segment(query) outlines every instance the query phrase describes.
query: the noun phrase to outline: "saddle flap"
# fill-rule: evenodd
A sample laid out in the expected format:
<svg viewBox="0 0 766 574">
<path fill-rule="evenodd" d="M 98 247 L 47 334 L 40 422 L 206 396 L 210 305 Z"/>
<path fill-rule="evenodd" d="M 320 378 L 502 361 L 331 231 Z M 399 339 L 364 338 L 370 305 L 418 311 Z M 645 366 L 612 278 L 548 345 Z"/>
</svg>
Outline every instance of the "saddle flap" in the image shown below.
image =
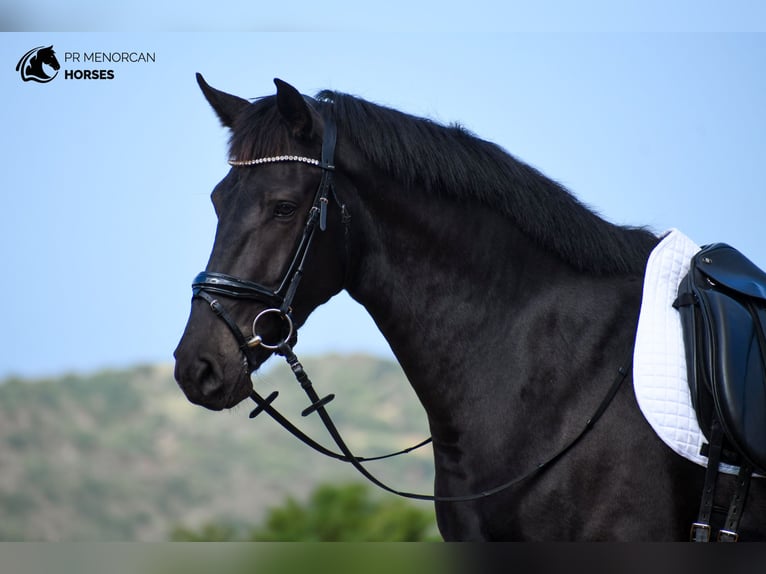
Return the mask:
<svg viewBox="0 0 766 574">
<path fill-rule="evenodd" d="M 695 265 L 698 270 L 714 282 L 745 295 L 766 301 L 766 273 L 759 268 L 736 249 L 724 243 L 716 243 L 701 250 L 695 257 Z"/>
<path fill-rule="evenodd" d="M 766 319 L 766 310 L 746 306 L 723 293 L 709 289 L 700 306 L 709 330 L 708 334 L 707 357 L 709 367 L 713 372 L 711 389 L 715 406 L 726 434 L 737 449 L 752 465 L 762 470 L 766 468 L 766 375 L 764 367 L 761 326 Z M 753 317 L 754 312 L 761 317 Z"/>
<path fill-rule="evenodd" d="M 688 380 L 693 402 L 701 428 L 708 438 L 712 418 L 716 414 L 727 439 L 741 457 L 762 474 L 766 469 L 766 274 L 735 249 L 726 244 L 718 243 L 704 248 L 693 257 L 688 274 L 680 284 L 676 303 L 681 316 L 687 355 Z M 733 458 L 731 464 L 740 465 Z"/>
</svg>

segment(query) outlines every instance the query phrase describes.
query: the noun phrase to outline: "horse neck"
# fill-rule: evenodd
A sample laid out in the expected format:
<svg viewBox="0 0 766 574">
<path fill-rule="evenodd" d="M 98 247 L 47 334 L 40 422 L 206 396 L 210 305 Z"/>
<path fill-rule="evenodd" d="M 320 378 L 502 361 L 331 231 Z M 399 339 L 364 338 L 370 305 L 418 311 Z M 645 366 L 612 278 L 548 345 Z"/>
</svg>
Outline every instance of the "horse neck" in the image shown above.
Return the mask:
<svg viewBox="0 0 766 574">
<path fill-rule="evenodd" d="M 573 393 L 567 386 L 577 371 L 592 360 L 583 349 L 588 345 L 616 361 L 598 368 L 616 368 L 625 361 L 631 347 L 641 290 L 640 277 L 589 277 L 533 243 L 504 217 L 488 207 L 384 186 L 376 188 L 367 181 L 358 204 L 351 206 L 353 264 L 346 290 L 367 309 L 391 347 L 428 414 L 434 434 L 459 435 L 470 426 L 483 433 L 475 421 L 455 414 L 462 406 L 489 402 L 510 421 L 524 396 L 537 396 L 542 402 Z M 566 356 L 573 373 L 560 372 L 539 359 L 558 355 Z M 595 309 L 602 317 L 599 322 L 591 319 Z M 534 386 L 543 377 L 547 387 Z"/>
<path fill-rule="evenodd" d="M 488 208 L 447 199 L 428 197 L 416 191 L 404 192 L 390 188 L 376 190 L 365 197 L 361 225 L 364 229 L 354 252 L 361 253 L 347 291 L 370 312 L 424 403 L 441 402 L 445 398 L 440 380 L 459 378 L 471 355 L 489 347 L 504 313 L 514 313 L 514 308 L 523 305 L 524 294 L 534 292 L 537 284 L 564 271 L 563 267 L 533 246 L 503 218 Z"/>
</svg>

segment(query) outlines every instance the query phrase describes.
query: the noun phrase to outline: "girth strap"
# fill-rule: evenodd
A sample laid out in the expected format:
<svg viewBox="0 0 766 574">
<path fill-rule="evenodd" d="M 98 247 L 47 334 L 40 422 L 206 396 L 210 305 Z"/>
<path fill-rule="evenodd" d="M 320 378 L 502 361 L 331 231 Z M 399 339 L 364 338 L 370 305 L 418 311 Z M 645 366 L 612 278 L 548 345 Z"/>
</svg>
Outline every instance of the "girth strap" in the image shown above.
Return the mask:
<svg viewBox="0 0 766 574">
<path fill-rule="evenodd" d="M 709 542 L 712 538 L 712 515 L 719 472 L 719 467 L 724 449 L 725 436 L 717 415 L 713 412 L 708 453 L 708 462 L 706 470 L 702 497 L 697 521 L 691 525 L 690 542 Z M 725 523 L 718 533 L 717 540 L 721 542 L 736 542 L 739 537 L 738 529 L 747 497 L 754 468 L 744 461 L 740 461 L 740 469 L 736 478 L 736 484 L 735 491 L 730 503 Z"/>
<path fill-rule="evenodd" d="M 711 538 L 711 519 L 723 444 L 723 431 L 717 418 L 714 414 L 711 428 L 708 455 L 708 460 L 699 512 L 697 521 L 691 525 L 690 542 L 708 542 Z"/>
<path fill-rule="evenodd" d="M 736 542 L 739 538 L 738 530 L 744 507 L 747 497 L 750 483 L 754 469 L 748 464 L 743 463 L 737 476 L 737 484 L 735 493 L 732 499 L 724 526 L 719 532 L 718 537 L 718 542 Z"/>
</svg>

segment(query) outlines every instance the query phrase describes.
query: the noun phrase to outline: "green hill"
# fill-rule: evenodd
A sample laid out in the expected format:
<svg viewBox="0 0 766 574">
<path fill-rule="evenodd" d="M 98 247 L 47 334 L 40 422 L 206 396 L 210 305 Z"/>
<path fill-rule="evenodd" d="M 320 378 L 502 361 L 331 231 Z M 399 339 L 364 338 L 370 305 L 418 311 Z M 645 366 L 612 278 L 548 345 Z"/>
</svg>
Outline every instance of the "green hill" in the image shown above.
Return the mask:
<svg viewBox="0 0 766 574">
<path fill-rule="evenodd" d="M 171 366 L 151 366 L 42 380 L 8 379 L 0 383 L 0 540 L 59 541 L 164 541 L 176 527 L 197 528 L 214 522 L 249 528 L 263 519 L 268 508 L 281 504 L 287 496 L 302 500 L 320 483 L 347 483 L 361 479 L 349 465 L 330 460 L 305 447 L 265 415 L 249 420 L 250 403 L 220 414 L 189 404 L 174 382 Z M 408 446 L 428 436 L 426 416 L 397 364 L 364 356 L 329 356 L 305 359 L 305 365 L 320 394 L 335 393 L 337 397 L 328 407 L 352 448 L 360 455 L 380 454 Z M 277 363 L 256 378 L 257 389 L 266 396 L 273 388 L 281 391 L 275 405 L 306 431 L 328 447 L 332 444 L 316 417 L 299 417 L 307 401 L 285 364 Z M 397 488 L 427 492 L 432 491 L 433 471 L 430 447 L 369 466 L 372 470 Z M 431 510 L 429 503 L 418 503 L 423 508 Z"/>
</svg>

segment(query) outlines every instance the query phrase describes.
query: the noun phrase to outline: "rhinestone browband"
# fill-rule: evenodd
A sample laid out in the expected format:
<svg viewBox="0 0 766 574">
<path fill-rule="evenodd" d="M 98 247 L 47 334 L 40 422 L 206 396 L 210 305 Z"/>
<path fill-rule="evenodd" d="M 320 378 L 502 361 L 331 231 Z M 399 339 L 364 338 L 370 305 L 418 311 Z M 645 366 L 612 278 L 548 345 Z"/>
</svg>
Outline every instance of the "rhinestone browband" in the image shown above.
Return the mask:
<svg viewBox="0 0 766 574">
<path fill-rule="evenodd" d="M 316 166 L 320 166 L 321 162 L 316 159 L 301 156 L 287 155 L 283 155 L 281 156 L 277 156 L 260 158 L 249 160 L 239 160 L 229 159 L 228 162 L 231 166 L 238 167 L 251 166 L 269 163 L 286 162 L 300 162 Z"/>
</svg>

